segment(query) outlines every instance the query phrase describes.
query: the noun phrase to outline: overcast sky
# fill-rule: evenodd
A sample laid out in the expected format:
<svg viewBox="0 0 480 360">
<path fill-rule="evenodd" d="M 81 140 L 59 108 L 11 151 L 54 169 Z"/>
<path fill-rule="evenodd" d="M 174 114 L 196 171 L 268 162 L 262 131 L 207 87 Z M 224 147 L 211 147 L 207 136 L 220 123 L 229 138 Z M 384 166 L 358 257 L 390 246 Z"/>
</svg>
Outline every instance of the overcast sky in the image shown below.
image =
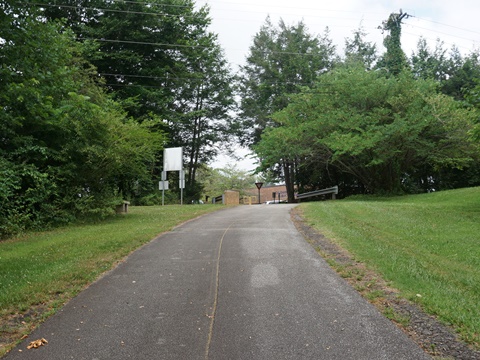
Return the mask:
<svg viewBox="0 0 480 360">
<path fill-rule="evenodd" d="M 209 4 L 212 21 L 211 31 L 218 34 L 220 43 L 234 71 L 238 70 L 238 65 L 243 65 L 254 37 L 264 23 L 267 16 L 270 16 L 272 23 L 276 25 L 281 18 L 290 26 L 303 21 L 312 35 L 322 35 L 328 26 L 330 37 L 337 48 L 337 54 L 342 55 L 346 37 L 352 37 L 352 32 L 362 26 L 367 35 L 367 41 L 376 42 L 379 54 L 384 52 L 382 32 L 378 28 L 390 13 L 401 10 L 412 16 L 402 22 L 402 46 L 407 56 L 411 55 L 420 37 L 424 37 L 433 48 L 438 37 L 445 43 L 444 48 L 450 49 L 455 44 L 462 53 L 467 54 L 480 48 L 480 0 L 474 0 L 350 0 L 325 1 L 319 0 L 244 0 L 196 0 L 198 6 Z M 252 160 L 236 163 L 239 168 L 249 170 L 254 167 Z M 212 164 L 217 168 L 230 161 L 224 158 Z"/>
</svg>

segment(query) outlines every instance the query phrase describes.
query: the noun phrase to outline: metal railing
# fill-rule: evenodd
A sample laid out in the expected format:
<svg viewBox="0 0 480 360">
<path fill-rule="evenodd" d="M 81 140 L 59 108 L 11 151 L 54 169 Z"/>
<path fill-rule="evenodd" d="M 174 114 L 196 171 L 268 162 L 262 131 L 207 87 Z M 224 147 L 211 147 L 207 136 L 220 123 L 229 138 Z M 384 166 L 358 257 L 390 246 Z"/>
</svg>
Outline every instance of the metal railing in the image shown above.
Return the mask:
<svg viewBox="0 0 480 360">
<path fill-rule="evenodd" d="M 322 195 L 332 194 L 332 199 L 336 199 L 335 198 L 338 193 L 338 186 L 334 186 L 334 187 L 324 189 L 305 193 L 301 194 L 297 194 L 296 197 L 299 200 L 311 197 Z"/>
<path fill-rule="evenodd" d="M 222 195 L 215 197 L 212 199 L 212 203 L 214 204 L 218 203 L 223 204 L 223 195 Z"/>
</svg>

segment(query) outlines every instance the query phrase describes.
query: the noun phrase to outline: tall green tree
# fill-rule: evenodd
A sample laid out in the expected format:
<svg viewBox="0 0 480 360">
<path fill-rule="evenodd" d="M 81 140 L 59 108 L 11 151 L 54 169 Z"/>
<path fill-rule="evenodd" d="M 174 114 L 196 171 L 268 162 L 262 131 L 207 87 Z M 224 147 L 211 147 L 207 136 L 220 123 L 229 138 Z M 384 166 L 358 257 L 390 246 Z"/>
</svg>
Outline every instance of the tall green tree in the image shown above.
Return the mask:
<svg viewBox="0 0 480 360">
<path fill-rule="evenodd" d="M 156 0 L 148 3 L 132 1 L 116 1 L 108 2 L 96 0 L 68 0 L 59 4 L 55 0 L 42 3 L 43 14 L 47 19 L 54 20 L 63 19 L 67 27 L 73 30 L 80 41 L 95 40 L 100 47 L 88 55 L 91 62 L 97 67 L 99 72 L 106 80 L 106 86 L 118 100 L 123 100 L 129 114 L 140 121 L 151 113 L 166 117 L 173 99 L 173 94 L 176 78 L 188 79 L 188 75 L 181 72 L 183 66 L 178 66 L 183 50 L 191 46 L 199 46 L 195 42 L 195 31 L 198 26 L 202 27 L 209 22 L 207 8 L 195 10 L 193 0 Z"/>
<path fill-rule="evenodd" d="M 464 100 L 466 95 L 477 86 L 480 75 L 480 53 L 476 52 L 473 52 L 466 56 L 462 56 L 457 49 L 453 49 L 450 59 L 448 61 L 448 78 L 442 82 L 442 92 L 451 96 L 458 100 Z"/>
<path fill-rule="evenodd" d="M 198 197 L 200 189 L 196 183 L 196 177 L 197 171 L 201 164 L 207 164 L 216 157 L 221 147 L 229 143 L 232 138 L 234 125 L 231 113 L 235 107 L 233 88 L 234 78 L 220 46 L 216 35 L 208 31 L 205 24 L 205 28 L 198 28 L 194 47 L 182 50 L 182 56 L 178 66 L 182 67 L 181 72 L 189 76 L 188 80 L 178 79 L 175 84 L 174 91 L 174 101 L 172 105 L 172 110 L 166 122 L 169 128 L 171 144 L 175 146 L 183 146 L 186 157 L 186 180 L 187 190 L 194 198 Z"/>
<path fill-rule="evenodd" d="M 99 215 L 111 212 L 121 193 L 127 196 L 137 181 L 148 174 L 148 166 L 153 160 L 153 154 L 163 146 L 164 136 L 160 133 L 153 133 L 148 129 L 149 123 L 142 125 L 129 121 L 120 105 L 108 97 L 99 86 L 95 70 L 83 57 L 84 48 L 62 24 L 51 24 L 39 16 L 11 8 L 8 17 L 2 18 L 2 42 L 0 46 L 1 65 L 0 70 L 0 106 L 2 110 L 0 117 L 0 234 L 4 235 L 28 228 L 70 221 L 77 217 L 95 213 Z"/>
<path fill-rule="evenodd" d="M 270 119 L 273 113 L 286 107 L 290 100 L 290 95 L 299 92 L 302 87 L 311 86 L 314 82 L 317 76 L 331 68 L 335 59 L 335 48 L 328 37 L 328 29 L 322 38 L 310 35 L 304 23 L 300 21 L 297 25 L 289 26 L 281 19 L 276 28 L 268 17 L 264 24 L 254 38 L 245 66 L 241 67 L 240 80 L 241 111 L 240 116 L 242 124 L 244 143 L 250 145 L 258 143 L 263 132 L 271 126 L 278 126 Z M 283 158 L 278 165 L 286 184 L 289 201 L 294 201 L 294 188 L 293 177 L 295 169 L 295 158 Z"/>
<path fill-rule="evenodd" d="M 405 13 L 400 9 L 399 13 L 392 13 L 387 20 L 383 22 L 381 27 L 378 27 L 384 32 L 388 32 L 384 39 L 384 45 L 386 49 L 386 53 L 383 55 L 378 64 L 378 68 L 384 68 L 389 71 L 390 74 L 395 76 L 397 75 L 408 66 L 407 60 L 406 56 L 401 47 L 401 33 L 402 21 L 410 16 L 406 13 Z"/>
<path fill-rule="evenodd" d="M 353 38 L 347 38 L 345 41 L 345 58 L 347 62 L 359 62 L 363 64 L 366 69 L 372 69 L 375 64 L 377 60 L 377 52 L 376 45 L 372 43 L 365 40 L 367 34 L 364 29 L 361 27 L 353 32 Z"/>
<path fill-rule="evenodd" d="M 449 76 L 448 72 L 449 68 L 449 60 L 447 56 L 447 51 L 443 47 L 443 42 L 439 39 L 437 39 L 434 51 L 430 49 L 425 38 L 420 38 L 417 44 L 417 48 L 415 52 L 413 52 L 410 60 L 412 71 L 415 77 L 423 79 L 431 79 L 440 82 L 444 82 Z"/>
<path fill-rule="evenodd" d="M 77 2 L 76 6 L 57 6 L 52 0 L 45 8 L 45 16 L 53 18 L 64 17 L 80 39 L 94 39 L 99 45 L 98 50 L 91 53 L 90 58 L 106 81 L 106 86 L 116 99 L 121 101 L 129 114 L 139 122 L 157 115 L 164 120 L 162 129 L 169 133 L 168 146 L 181 146 L 185 148 L 187 171 L 187 192 L 192 192 L 192 196 L 199 191 L 195 183 L 196 171 L 200 163 L 210 161 L 217 153 L 219 144 L 225 144 L 232 126 L 229 112 L 234 104 L 232 90 L 233 76 L 218 42 L 217 36 L 207 29 L 211 22 L 208 5 L 197 9 L 193 0 L 156 0 L 148 2 L 116 1 L 110 2 L 92 0 Z M 155 175 L 159 175 L 160 161 Z"/>
<path fill-rule="evenodd" d="M 288 105 L 289 95 L 298 92 L 303 86 L 311 86 L 319 75 L 332 67 L 335 57 L 335 48 L 329 38 L 327 29 L 324 37 L 320 38 L 309 34 L 306 25 L 302 22 L 292 26 L 288 25 L 281 19 L 277 27 L 267 18 L 264 24 L 254 38 L 245 66 L 241 67 L 239 76 L 241 101 L 240 115 L 244 126 L 247 130 L 245 143 L 250 144 L 258 142 L 261 134 L 266 127 L 274 125 L 270 118 L 272 113 L 281 109 Z"/>
</svg>

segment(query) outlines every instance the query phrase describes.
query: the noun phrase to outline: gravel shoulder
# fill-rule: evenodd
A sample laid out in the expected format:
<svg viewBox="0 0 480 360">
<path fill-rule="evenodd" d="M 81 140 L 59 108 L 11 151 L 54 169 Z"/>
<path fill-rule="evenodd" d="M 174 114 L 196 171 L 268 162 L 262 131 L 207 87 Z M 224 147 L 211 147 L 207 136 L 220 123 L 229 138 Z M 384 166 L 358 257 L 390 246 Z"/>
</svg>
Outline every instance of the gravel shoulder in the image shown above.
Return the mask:
<svg viewBox="0 0 480 360">
<path fill-rule="evenodd" d="M 419 306 L 401 298 L 397 290 L 392 288 L 377 274 L 366 268 L 364 264 L 357 262 L 347 251 L 306 224 L 303 219 L 299 207 L 292 209 L 291 217 L 297 229 L 322 257 L 348 282 L 364 297 L 374 305 L 388 318 L 398 326 L 427 353 L 437 359 L 450 359 L 473 360 L 480 359 L 480 351 L 472 349 L 467 345 L 458 339 L 453 329 L 441 323 L 434 317 L 424 312 Z"/>
</svg>

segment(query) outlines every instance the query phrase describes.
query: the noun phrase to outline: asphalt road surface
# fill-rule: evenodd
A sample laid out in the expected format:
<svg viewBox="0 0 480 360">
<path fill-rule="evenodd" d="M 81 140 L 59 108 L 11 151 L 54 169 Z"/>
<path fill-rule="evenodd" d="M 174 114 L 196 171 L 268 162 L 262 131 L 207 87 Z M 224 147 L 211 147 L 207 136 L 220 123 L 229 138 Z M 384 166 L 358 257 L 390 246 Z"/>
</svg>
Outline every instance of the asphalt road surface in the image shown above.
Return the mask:
<svg viewBox="0 0 480 360">
<path fill-rule="evenodd" d="M 124 262 L 80 294 L 7 355 L 6 359 L 64 360 L 71 359 L 99 360 L 110 359 L 208 359 L 212 360 L 309 359 L 395 359 L 429 359 L 422 350 L 359 295 L 324 262 L 296 230 L 288 215 L 293 205 L 269 205 L 241 206 L 220 211 L 189 222 L 161 236 L 134 253 Z M 49 343 L 37 349 L 26 350 L 28 342 L 44 337 Z"/>
</svg>

